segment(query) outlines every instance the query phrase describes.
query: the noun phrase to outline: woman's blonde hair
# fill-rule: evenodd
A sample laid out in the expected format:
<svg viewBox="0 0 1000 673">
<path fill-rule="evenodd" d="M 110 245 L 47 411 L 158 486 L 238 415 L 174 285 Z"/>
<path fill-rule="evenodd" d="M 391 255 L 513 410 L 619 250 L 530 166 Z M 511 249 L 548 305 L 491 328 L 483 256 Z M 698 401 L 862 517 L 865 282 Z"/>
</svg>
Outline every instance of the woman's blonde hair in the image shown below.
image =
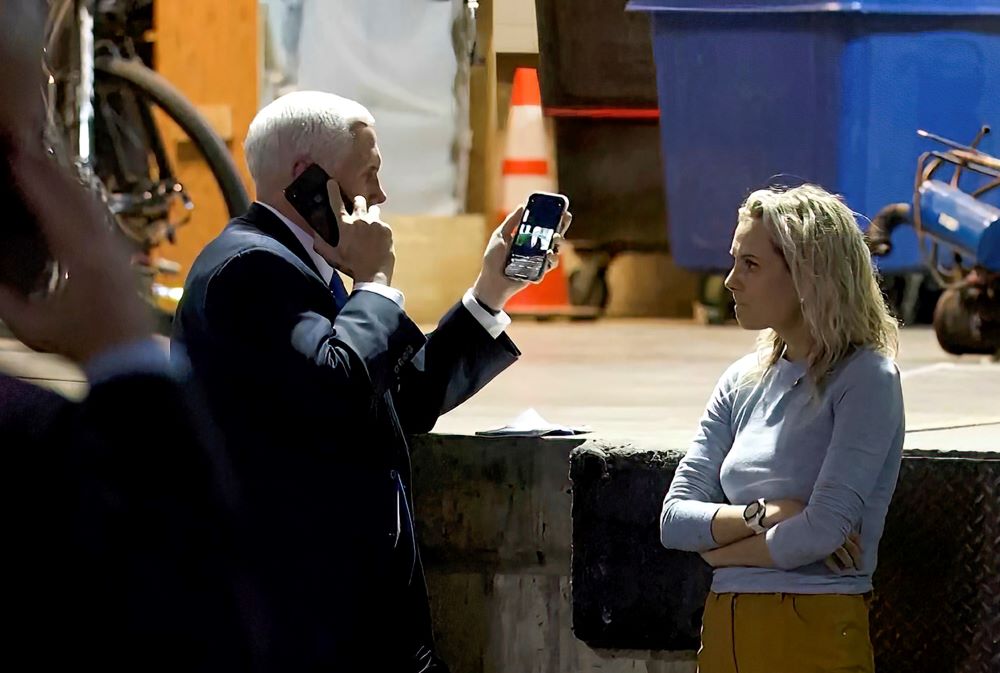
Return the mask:
<svg viewBox="0 0 1000 673">
<path fill-rule="evenodd" d="M 775 247 L 782 255 L 790 271 L 804 320 L 812 339 L 812 347 L 807 356 L 808 371 L 813 382 L 820 388 L 830 371 L 846 356 L 858 347 L 867 347 L 891 357 L 896 354 L 899 324 L 887 307 L 870 254 L 852 211 L 841 199 L 818 186 L 808 184 L 788 189 L 765 189 L 752 192 L 739 211 L 739 225 L 759 219 L 765 227 Z M 758 337 L 759 374 L 763 376 L 783 355 L 786 343 L 773 329 L 766 329 Z"/>
</svg>

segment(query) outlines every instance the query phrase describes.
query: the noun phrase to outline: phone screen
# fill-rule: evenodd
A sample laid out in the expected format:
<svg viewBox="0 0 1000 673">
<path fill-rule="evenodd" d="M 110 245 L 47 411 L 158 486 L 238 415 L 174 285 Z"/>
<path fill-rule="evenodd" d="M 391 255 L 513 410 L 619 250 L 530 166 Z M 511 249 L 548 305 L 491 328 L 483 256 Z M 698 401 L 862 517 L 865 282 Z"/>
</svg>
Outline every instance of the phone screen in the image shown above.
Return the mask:
<svg viewBox="0 0 1000 673">
<path fill-rule="evenodd" d="M 567 204 L 564 197 L 534 193 L 528 200 L 514 239 L 505 272 L 508 277 L 529 280 L 537 280 L 542 276 L 548 252 L 552 249 L 553 236 L 558 232 Z"/>
</svg>

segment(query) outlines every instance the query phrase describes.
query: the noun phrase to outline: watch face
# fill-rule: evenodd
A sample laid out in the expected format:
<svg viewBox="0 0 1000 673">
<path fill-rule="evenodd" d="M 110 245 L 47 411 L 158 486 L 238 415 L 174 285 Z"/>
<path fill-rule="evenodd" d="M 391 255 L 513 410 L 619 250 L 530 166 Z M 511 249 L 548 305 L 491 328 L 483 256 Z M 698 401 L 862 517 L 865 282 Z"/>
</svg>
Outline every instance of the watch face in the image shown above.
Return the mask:
<svg viewBox="0 0 1000 673">
<path fill-rule="evenodd" d="M 752 520 L 756 517 L 759 512 L 760 504 L 758 501 L 754 501 L 747 506 L 744 511 L 744 519 L 748 521 Z"/>
</svg>

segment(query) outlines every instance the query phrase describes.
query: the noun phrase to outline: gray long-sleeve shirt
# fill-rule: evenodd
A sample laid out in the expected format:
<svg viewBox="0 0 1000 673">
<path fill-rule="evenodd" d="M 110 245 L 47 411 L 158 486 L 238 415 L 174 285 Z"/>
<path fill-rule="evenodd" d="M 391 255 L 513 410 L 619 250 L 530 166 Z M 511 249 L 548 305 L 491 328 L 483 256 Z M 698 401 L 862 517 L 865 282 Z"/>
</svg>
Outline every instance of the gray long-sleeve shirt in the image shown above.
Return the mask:
<svg viewBox="0 0 1000 673">
<path fill-rule="evenodd" d="M 681 462 L 663 504 L 660 523 L 662 544 L 669 548 L 701 552 L 718 547 L 711 534 L 711 521 L 720 504 L 744 505 L 757 499 L 796 499 L 808 504 L 803 512 L 768 529 L 765 540 L 777 568 L 733 567 L 715 569 L 712 589 L 717 592 L 770 593 L 863 593 L 870 590 L 877 559 L 877 548 L 900 467 L 904 434 L 903 402 L 898 370 L 892 360 L 869 349 L 859 349 L 838 364 L 818 397 L 803 364 L 780 360 L 761 380 L 740 383 L 757 361 L 754 353 L 733 364 L 721 378 L 709 402 L 692 445 Z M 822 561 L 844 542 L 851 530 L 859 532 L 864 556 L 860 571 L 840 576 L 827 569 Z"/>
</svg>

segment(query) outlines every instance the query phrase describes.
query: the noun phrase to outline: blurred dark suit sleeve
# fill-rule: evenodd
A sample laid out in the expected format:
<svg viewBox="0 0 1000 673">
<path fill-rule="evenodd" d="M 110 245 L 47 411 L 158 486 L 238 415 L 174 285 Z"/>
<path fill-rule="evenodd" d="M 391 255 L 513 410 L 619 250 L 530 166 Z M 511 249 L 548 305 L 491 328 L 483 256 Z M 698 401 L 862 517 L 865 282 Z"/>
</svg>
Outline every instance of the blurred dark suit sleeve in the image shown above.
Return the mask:
<svg viewBox="0 0 1000 673">
<path fill-rule="evenodd" d="M 25 670 L 56 670 L 69 665 L 100 670 L 189 671 L 248 670 L 254 594 L 243 581 L 237 558 L 237 493 L 223 448 L 197 401 L 199 393 L 183 381 L 164 375 L 124 374 L 95 385 L 86 399 L 78 403 L 0 374 L 0 446 L 6 466 L 2 472 L 8 570 L 5 606 L 7 657 L 30 664 Z"/>
</svg>

